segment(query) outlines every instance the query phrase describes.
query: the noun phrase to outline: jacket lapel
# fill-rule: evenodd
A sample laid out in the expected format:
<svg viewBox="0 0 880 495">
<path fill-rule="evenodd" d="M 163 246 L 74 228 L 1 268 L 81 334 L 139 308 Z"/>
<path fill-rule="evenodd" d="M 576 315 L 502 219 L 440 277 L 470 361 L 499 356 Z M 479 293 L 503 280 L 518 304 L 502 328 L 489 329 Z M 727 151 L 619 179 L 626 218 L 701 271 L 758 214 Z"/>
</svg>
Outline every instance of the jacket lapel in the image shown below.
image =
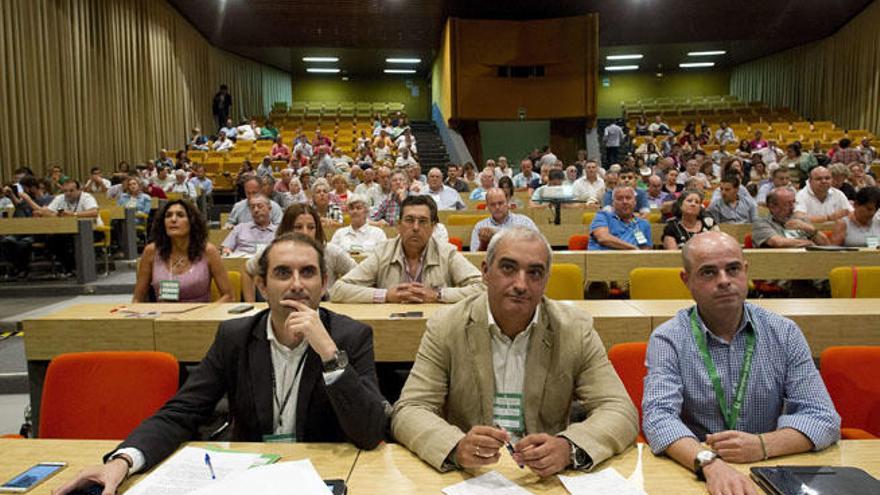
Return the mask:
<svg viewBox="0 0 880 495">
<path fill-rule="evenodd" d="M 252 338 L 249 343 L 248 356 L 248 369 L 255 402 L 254 407 L 258 420 L 261 434 L 273 433 L 273 414 L 274 410 L 273 397 L 273 383 L 271 379 L 273 372 L 269 343 L 266 335 L 267 321 L 270 313 L 267 309 L 258 319 L 252 330 Z"/>
<path fill-rule="evenodd" d="M 488 425 L 492 421 L 492 417 L 495 383 L 494 385 L 494 370 L 487 316 L 487 297 L 484 292 L 471 306 L 471 312 L 466 330 L 466 339 L 471 358 L 471 363 L 479 396 L 480 412 L 480 424 Z"/>
<path fill-rule="evenodd" d="M 526 431 L 532 433 L 540 431 L 539 424 L 539 417 L 546 383 L 552 365 L 553 349 L 556 344 L 556 336 L 551 325 L 546 308 L 547 301 L 545 297 L 541 304 L 539 317 L 534 328 L 529 342 L 526 363 L 526 369 L 524 385 L 524 415 Z"/>
</svg>

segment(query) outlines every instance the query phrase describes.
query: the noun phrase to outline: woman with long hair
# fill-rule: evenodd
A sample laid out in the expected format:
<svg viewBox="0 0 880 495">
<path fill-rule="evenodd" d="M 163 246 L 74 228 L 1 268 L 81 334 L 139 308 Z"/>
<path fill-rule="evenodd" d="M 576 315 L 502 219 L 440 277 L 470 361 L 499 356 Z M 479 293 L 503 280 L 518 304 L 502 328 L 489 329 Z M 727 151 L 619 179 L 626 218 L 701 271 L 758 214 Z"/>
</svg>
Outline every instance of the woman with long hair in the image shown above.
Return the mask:
<svg viewBox="0 0 880 495">
<path fill-rule="evenodd" d="M 133 302 L 147 302 L 151 300 L 182 302 L 211 302 L 211 280 L 215 282 L 221 296 L 217 302 L 232 302 L 232 290 L 228 275 L 222 264 L 219 250 L 208 241 L 208 230 L 205 222 L 194 205 L 187 200 L 175 200 L 167 203 L 159 209 L 154 219 L 151 232 L 151 242 L 145 247 L 138 269 Z"/>
</svg>

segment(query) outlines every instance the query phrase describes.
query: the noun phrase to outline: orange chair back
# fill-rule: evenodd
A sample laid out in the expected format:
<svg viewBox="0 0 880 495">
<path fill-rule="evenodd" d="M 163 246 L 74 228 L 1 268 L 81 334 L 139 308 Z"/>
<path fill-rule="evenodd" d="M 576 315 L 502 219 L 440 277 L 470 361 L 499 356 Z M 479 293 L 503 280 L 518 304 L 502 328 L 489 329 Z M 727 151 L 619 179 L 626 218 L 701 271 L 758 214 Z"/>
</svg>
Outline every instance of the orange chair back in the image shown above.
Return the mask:
<svg viewBox="0 0 880 495">
<path fill-rule="evenodd" d="M 639 415 L 639 426 L 640 436 L 642 436 L 642 404 L 644 381 L 647 371 L 645 363 L 648 342 L 632 342 L 613 345 L 608 352 L 608 357 L 625 387 Z"/>
<path fill-rule="evenodd" d="M 480 203 L 476 205 L 476 209 L 479 210 L 485 210 L 486 208 L 486 203 Z"/>
<path fill-rule="evenodd" d="M 59 355 L 51 361 L 44 381 L 38 434 L 42 438 L 87 439 L 123 439 L 142 421 L 156 412 L 178 389 L 179 369 L 177 360 L 170 354 L 158 352 L 86 352 Z"/>
<path fill-rule="evenodd" d="M 589 235 L 576 234 L 569 237 L 568 242 L 568 250 L 586 250 L 588 246 L 589 240 Z"/>
<path fill-rule="evenodd" d="M 745 234 L 744 236 L 743 247 L 746 249 L 751 249 L 754 247 L 753 244 L 752 235 L 750 234 Z"/>
<path fill-rule="evenodd" d="M 841 346 L 827 348 L 820 355 L 820 373 L 837 410 L 841 417 L 844 436 L 846 436 L 846 430 L 862 430 L 874 436 L 880 436 L 880 381 L 874 373 L 880 366 L 880 346 Z M 862 439 L 865 435 L 855 435 Z"/>
<path fill-rule="evenodd" d="M 459 238 L 454 236 L 450 236 L 448 240 L 449 243 L 454 245 L 456 246 L 458 251 L 462 251 L 463 249 L 463 244 L 462 239 Z"/>
</svg>

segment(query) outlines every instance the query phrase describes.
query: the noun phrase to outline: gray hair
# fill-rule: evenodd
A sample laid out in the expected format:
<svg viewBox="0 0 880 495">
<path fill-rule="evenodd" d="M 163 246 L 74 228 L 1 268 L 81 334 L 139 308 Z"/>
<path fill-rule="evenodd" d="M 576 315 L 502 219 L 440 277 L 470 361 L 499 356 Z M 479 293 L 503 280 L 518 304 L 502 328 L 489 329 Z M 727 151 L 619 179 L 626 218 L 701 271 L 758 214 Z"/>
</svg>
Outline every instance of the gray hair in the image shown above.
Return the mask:
<svg viewBox="0 0 880 495">
<path fill-rule="evenodd" d="M 314 195 L 314 193 L 318 187 L 322 187 L 326 188 L 328 192 L 332 190 L 328 182 L 325 178 L 317 178 L 313 183 L 311 187 L 311 191 Z"/>
<path fill-rule="evenodd" d="M 539 241 L 543 243 L 547 250 L 548 255 L 545 266 L 549 271 L 552 261 L 552 249 L 548 241 L 541 233 L 534 230 L 523 227 L 513 227 L 502 229 L 492 237 L 488 245 L 486 257 L 486 262 L 490 267 L 494 261 L 498 244 L 507 239 L 514 241 Z"/>
<path fill-rule="evenodd" d="M 356 203 L 361 203 L 365 205 L 369 210 L 370 203 L 369 199 L 365 195 L 359 194 L 349 194 L 346 202 L 346 206 L 349 207 Z"/>
<path fill-rule="evenodd" d="M 614 197 L 617 192 L 626 189 L 628 189 L 633 192 L 634 196 L 635 194 L 635 189 L 631 186 L 624 185 L 620 185 L 620 186 L 615 187 L 612 192 L 612 198 Z"/>
</svg>

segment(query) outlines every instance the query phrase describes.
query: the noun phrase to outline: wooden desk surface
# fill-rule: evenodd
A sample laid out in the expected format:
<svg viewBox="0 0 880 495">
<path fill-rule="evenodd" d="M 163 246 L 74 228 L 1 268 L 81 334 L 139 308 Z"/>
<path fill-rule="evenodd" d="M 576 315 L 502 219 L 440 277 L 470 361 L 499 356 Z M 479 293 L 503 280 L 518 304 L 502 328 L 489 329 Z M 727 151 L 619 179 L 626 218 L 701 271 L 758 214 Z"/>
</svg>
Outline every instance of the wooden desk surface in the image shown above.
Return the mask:
<svg viewBox="0 0 880 495">
<path fill-rule="evenodd" d="M 254 303 L 254 308 L 247 312 L 239 314 L 229 314 L 228 310 L 242 303 L 215 303 L 206 305 L 188 312 L 175 314 L 164 314 L 154 321 L 154 334 L 156 350 L 169 353 L 175 356 L 178 360 L 188 362 L 199 362 L 207 351 L 213 341 L 220 322 L 253 315 L 267 307 L 267 303 Z"/>
<path fill-rule="evenodd" d="M 403 447 L 397 444 L 385 444 L 374 450 L 361 452 L 348 483 L 351 493 L 378 494 L 440 493 L 441 489 L 476 475 L 495 470 L 531 493 L 568 494 L 557 477 L 539 478 L 528 470 L 520 470 L 506 452 L 502 452 L 501 461 L 496 465 L 466 472 L 455 471 L 446 473 L 439 473 Z M 855 441 L 844 441 L 821 452 L 796 455 L 771 460 L 750 465 L 735 465 L 738 470 L 747 475 L 749 467 L 761 465 L 842 465 L 859 467 L 876 477 L 880 476 L 880 442 L 868 440 Z M 642 457 L 646 493 L 653 495 L 706 495 L 705 484 L 697 481 L 691 472 L 665 457 L 655 457 L 645 445 Z M 638 450 L 633 446 L 621 455 L 608 460 L 595 468 L 594 472 L 613 466 L 623 477 L 629 477 L 635 468 L 638 456 Z"/>
<path fill-rule="evenodd" d="M 31 235 L 48 234 L 74 234 L 78 233 L 78 218 L 72 217 L 17 217 L 15 218 L 4 218 L 0 219 L 0 235 L 25 234 Z"/>
<path fill-rule="evenodd" d="M 114 440 L 88 440 L 0 439 L 0 452 L 4 452 L 4 462 L 0 463 L 0 479 L 3 483 L 41 461 L 64 461 L 69 465 L 51 478 L 27 493 L 34 495 L 48 494 L 68 481 L 84 468 L 100 464 L 102 456 L 117 446 L 119 442 Z M 247 452 L 280 454 L 280 462 L 309 458 L 322 478 L 346 479 L 357 457 L 358 451 L 352 444 L 328 444 L 311 443 L 281 444 L 213 442 L 192 442 L 187 444 L 191 446 L 210 446 Z M 137 474 L 123 484 L 120 494 L 135 484 L 143 475 Z"/>
</svg>

